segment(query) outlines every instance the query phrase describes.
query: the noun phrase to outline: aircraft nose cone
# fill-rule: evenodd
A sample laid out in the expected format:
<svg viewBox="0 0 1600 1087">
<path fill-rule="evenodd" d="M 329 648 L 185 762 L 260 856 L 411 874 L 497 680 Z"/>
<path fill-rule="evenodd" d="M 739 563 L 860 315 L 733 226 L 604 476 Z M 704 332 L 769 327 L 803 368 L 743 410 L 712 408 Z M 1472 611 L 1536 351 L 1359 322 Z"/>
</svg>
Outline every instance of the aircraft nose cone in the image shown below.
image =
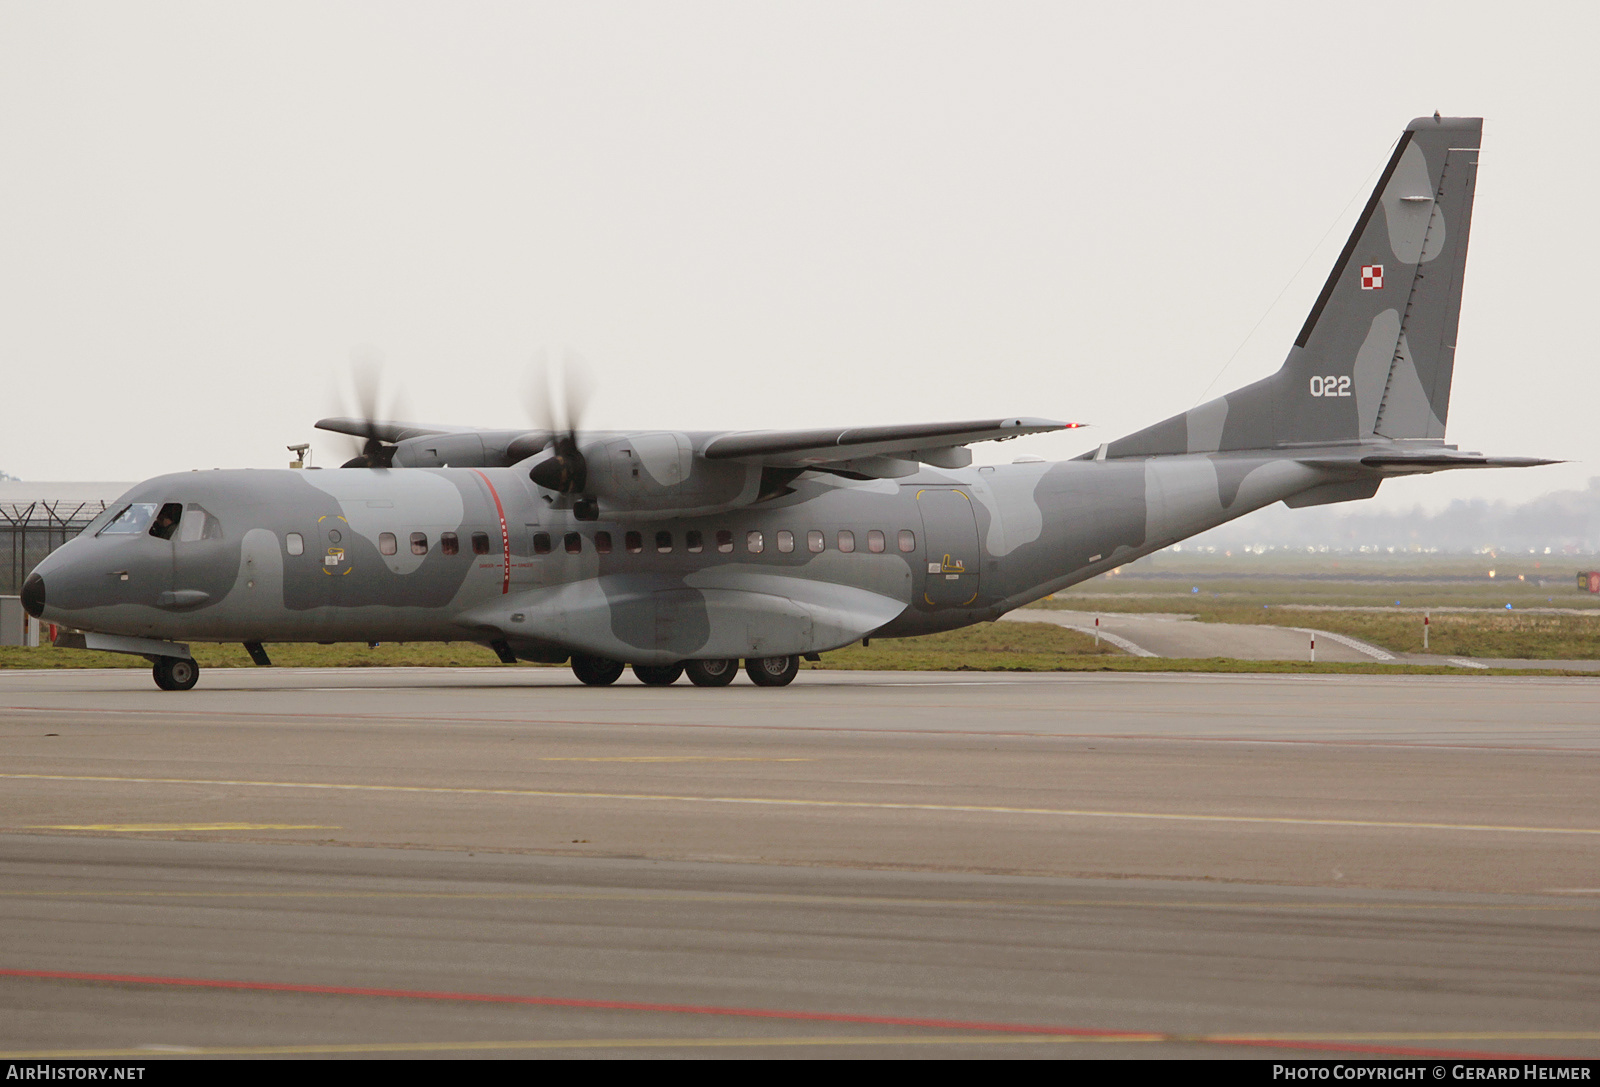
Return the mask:
<svg viewBox="0 0 1600 1087">
<path fill-rule="evenodd" d="M 46 600 L 45 588 L 43 578 L 37 573 L 32 573 L 25 581 L 20 593 L 20 597 L 23 608 L 32 616 L 36 618 L 41 616 L 45 606 Z"/>
</svg>

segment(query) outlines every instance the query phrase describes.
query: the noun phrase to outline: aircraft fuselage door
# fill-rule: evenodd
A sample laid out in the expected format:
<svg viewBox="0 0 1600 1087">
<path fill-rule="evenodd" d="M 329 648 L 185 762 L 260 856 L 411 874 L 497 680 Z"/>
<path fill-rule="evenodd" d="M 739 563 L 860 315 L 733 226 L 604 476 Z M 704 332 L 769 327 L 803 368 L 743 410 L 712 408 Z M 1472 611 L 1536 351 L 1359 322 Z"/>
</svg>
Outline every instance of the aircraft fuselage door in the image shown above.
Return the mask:
<svg viewBox="0 0 1600 1087">
<path fill-rule="evenodd" d="M 971 499 L 962 489 L 954 487 L 928 487 L 917 489 L 916 498 L 923 525 L 924 592 L 920 603 L 925 610 L 970 606 L 978 597 L 981 560 L 976 513 Z"/>
</svg>

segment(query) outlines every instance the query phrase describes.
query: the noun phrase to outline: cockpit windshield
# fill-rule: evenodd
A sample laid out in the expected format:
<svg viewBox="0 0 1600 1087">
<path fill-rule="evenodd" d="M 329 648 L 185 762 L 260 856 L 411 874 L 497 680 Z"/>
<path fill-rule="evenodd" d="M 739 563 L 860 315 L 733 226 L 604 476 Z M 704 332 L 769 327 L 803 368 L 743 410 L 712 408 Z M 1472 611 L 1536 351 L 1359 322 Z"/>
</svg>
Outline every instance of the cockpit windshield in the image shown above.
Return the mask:
<svg viewBox="0 0 1600 1087">
<path fill-rule="evenodd" d="M 132 503 L 122 510 L 96 535 L 129 534 L 143 533 L 148 528 L 159 507 L 157 503 Z"/>
</svg>

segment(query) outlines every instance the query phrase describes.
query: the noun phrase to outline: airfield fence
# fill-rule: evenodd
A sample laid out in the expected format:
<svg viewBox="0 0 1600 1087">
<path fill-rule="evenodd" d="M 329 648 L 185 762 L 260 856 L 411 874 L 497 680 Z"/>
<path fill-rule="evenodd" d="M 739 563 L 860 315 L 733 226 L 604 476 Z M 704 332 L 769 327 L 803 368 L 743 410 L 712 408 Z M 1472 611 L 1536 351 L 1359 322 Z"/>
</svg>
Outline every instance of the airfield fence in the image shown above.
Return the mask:
<svg viewBox="0 0 1600 1087">
<path fill-rule="evenodd" d="M 51 552 L 82 532 L 107 507 L 104 501 L 41 501 L 23 503 L 0 503 L 0 595 L 17 595 L 28 573 Z"/>
</svg>

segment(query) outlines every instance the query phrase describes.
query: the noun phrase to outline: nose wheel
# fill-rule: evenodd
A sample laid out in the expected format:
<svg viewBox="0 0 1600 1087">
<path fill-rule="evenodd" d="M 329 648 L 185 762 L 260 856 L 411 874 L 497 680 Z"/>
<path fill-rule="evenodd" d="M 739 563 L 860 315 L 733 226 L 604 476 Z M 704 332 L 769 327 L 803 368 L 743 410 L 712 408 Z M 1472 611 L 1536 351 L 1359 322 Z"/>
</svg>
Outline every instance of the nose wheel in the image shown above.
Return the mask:
<svg viewBox="0 0 1600 1087">
<path fill-rule="evenodd" d="M 159 657 L 153 664 L 153 677 L 158 688 L 168 691 L 186 691 L 192 689 L 198 681 L 199 667 L 195 661 L 189 658 L 169 657 Z"/>
</svg>

